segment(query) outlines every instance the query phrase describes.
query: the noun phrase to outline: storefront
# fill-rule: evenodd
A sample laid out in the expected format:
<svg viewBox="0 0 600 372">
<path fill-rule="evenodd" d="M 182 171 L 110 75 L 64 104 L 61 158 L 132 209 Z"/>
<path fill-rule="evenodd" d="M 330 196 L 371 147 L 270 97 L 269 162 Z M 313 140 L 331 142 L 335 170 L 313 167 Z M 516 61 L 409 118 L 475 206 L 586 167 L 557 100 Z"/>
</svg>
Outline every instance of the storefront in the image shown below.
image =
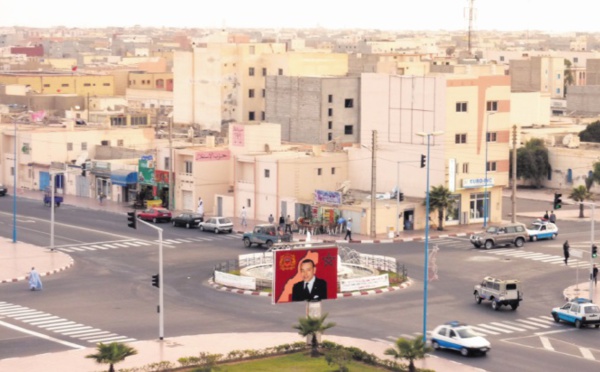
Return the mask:
<svg viewBox="0 0 600 372">
<path fill-rule="evenodd" d="M 466 189 L 468 198 L 464 203 L 468 203 L 466 207 L 468 211 L 463 213 L 464 223 L 474 223 L 483 222 L 485 215 L 485 219 L 489 220 L 491 215 L 490 211 L 492 199 L 491 197 L 494 186 L 494 179 L 491 177 L 487 177 L 487 191 L 486 188 L 486 178 L 463 179 L 463 188 Z"/>
<path fill-rule="evenodd" d="M 97 198 L 101 195 L 104 195 L 107 200 L 112 200 L 111 186 L 112 184 L 110 179 L 111 177 L 111 163 L 107 162 L 98 161 L 94 161 L 91 163 L 92 167 L 90 172 L 94 177 L 94 197 Z"/>
<path fill-rule="evenodd" d="M 331 229 L 336 227 L 338 218 L 340 217 L 342 212 L 339 207 L 341 206 L 341 193 L 333 191 L 315 190 L 315 201 L 311 204 L 296 203 L 296 220 L 298 224 L 308 226 L 320 233 L 327 233 Z"/>
<path fill-rule="evenodd" d="M 169 206 L 169 171 L 155 170 L 155 174 L 156 188 L 157 189 L 156 194 L 158 198 L 162 200 L 162 206 L 166 208 Z"/>
<path fill-rule="evenodd" d="M 144 204 L 144 206 L 162 206 L 163 202 L 158 193 L 156 180 L 155 163 L 152 155 L 145 155 L 140 158 L 138 162 L 138 183 L 140 187 L 138 197 L 138 202 Z"/>
<path fill-rule="evenodd" d="M 110 177 L 111 182 L 113 186 L 117 186 L 121 189 L 116 193 L 116 201 L 121 202 L 132 202 L 135 200 L 137 191 L 137 183 L 138 179 L 136 171 L 126 170 L 122 169 L 120 170 L 112 171 Z"/>
</svg>

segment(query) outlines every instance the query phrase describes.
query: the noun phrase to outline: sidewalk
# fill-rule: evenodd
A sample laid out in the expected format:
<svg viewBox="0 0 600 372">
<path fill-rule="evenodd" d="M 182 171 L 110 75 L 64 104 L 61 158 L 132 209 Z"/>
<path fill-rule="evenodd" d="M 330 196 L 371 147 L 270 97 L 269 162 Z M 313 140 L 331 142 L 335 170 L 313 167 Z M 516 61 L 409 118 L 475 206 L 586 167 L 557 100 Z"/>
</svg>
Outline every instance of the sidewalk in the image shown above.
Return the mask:
<svg viewBox="0 0 600 372">
<path fill-rule="evenodd" d="M 571 286 L 566 288 L 563 292 L 563 296 L 567 301 L 572 300 L 576 298 L 589 298 L 589 281 L 585 281 Z M 592 287 L 593 299 L 593 303 L 600 303 L 600 287 L 597 285 Z M 581 278 L 589 277 L 589 270 L 582 269 Z"/>
</svg>

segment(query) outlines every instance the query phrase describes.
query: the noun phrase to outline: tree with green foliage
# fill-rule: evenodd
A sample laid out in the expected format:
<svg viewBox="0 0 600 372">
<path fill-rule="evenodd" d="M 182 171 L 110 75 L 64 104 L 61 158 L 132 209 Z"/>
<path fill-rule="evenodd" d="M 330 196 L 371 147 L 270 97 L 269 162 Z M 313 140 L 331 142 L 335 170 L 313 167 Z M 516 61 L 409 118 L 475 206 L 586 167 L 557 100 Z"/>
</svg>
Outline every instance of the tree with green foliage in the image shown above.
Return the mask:
<svg viewBox="0 0 600 372">
<path fill-rule="evenodd" d="M 566 97 L 567 91 L 567 87 L 571 85 L 573 85 L 574 81 L 573 73 L 571 69 L 572 64 L 570 60 L 566 59 L 564 59 L 565 70 L 564 71 L 564 87 L 563 92 L 565 97 Z"/>
<path fill-rule="evenodd" d="M 579 133 L 580 140 L 583 142 L 596 142 L 596 143 L 600 142 L 600 120 L 594 122 L 587 125 L 586 129 Z"/>
<path fill-rule="evenodd" d="M 571 194 L 570 192 L 569 198 L 577 202 L 582 202 L 586 200 L 590 200 L 592 199 L 592 195 L 584 185 L 580 185 L 580 186 L 573 188 Z M 580 204 L 580 209 L 579 218 L 584 218 L 584 204 Z"/>
<path fill-rule="evenodd" d="M 431 210 L 438 210 L 438 225 L 437 230 L 443 231 L 444 212 L 454 205 L 454 200 L 451 198 L 452 194 L 449 189 L 442 185 L 439 186 L 432 186 L 429 193 L 430 207 Z M 423 202 L 423 205 L 426 205 L 426 198 Z"/>
<path fill-rule="evenodd" d="M 109 364 L 109 372 L 115 372 L 114 364 L 121 362 L 127 357 L 137 354 L 137 350 L 123 343 L 113 342 L 109 344 L 97 343 L 97 353 L 87 355 L 86 358 L 94 359 L 97 363 L 104 364 Z"/>
<path fill-rule="evenodd" d="M 425 358 L 426 353 L 432 350 L 424 342 L 422 336 L 417 336 L 414 340 L 409 340 L 402 338 L 397 339 L 393 348 L 389 348 L 384 351 L 385 355 L 393 356 L 394 360 L 401 359 L 406 359 L 409 361 L 408 370 L 410 372 L 416 372 L 416 368 L 413 361 Z"/>
<path fill-rule="evenodd" d="M 319 317 L 314 317 L 308 316 L 304 318 L 299 318 L 299 324 L 293 325 L 293 328 L 297 330 L 300 335 L 305 337 L 310 336 L 311 338 L 311 357 L 319 357 L 318 346 L 319 346 L 317 336 L 318 334 L 322 334 L 326 330 L 335 326 L 336 324 L 332 322 L 325 324 L 325 320 L 329 314 L 324 315 Z"/>
<path fill-rule="evenodd" d="M 524 147 L 517 149 L 517 178 L 521 178 L 529 181 L 537 188 L 541 187 L 542 180 L 546 177 L 551 168 L 550 167 L 548 152 L 543 140 L 535 138 L 527 142 Z"/>
</svg>

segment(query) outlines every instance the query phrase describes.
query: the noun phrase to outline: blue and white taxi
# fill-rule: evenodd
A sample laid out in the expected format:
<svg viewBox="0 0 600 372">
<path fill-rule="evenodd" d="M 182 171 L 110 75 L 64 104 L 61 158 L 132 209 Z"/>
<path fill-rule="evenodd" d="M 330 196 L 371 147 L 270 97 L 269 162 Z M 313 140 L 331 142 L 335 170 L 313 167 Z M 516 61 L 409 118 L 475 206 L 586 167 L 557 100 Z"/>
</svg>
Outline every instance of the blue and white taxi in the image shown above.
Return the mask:
<svg viewBox="0 0 600 372">
<path fill-rule="evenodd" d="M 558 227 L 553 223 L 541 220 L 537 220 L 527 227 L 527 231 L 529 236 L 530 241 L 536 241 L 542 239 L 555 239 L 558 234 Z"/>
<path fill-rule="evenodd" d="M 600 307 L 589 300 L 584 298 L 577 298 L 572 301 L 568 302 L 564 305 L 560 307 L 553 308 L 551 313 L 556 323 L 563 321 L 569 323 L 573 323 L 577 329 L 587 325 L 594 325 L 596 329 L 600 327 Z"/>
<path fill-rule="evenodd" d="M 436 327 L 431 334 L 431 346 L 436 350 L 442 349 L 442 348 L 460 351 L 461 355 L 466 356 L 473 354 L 480 354 L 485 355 L 491 348 L 489 341 L 475 332 L 469 325 L 455 321 L 453 321 Z"/>
</svg>

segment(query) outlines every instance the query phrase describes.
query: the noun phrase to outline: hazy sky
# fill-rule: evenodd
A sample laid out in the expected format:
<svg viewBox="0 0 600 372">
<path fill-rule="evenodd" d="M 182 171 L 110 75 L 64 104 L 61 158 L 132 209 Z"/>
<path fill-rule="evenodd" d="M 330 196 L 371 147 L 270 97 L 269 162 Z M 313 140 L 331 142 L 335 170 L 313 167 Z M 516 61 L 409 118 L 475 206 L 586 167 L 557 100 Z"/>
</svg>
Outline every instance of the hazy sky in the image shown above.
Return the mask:
<svg viewBox="0 0 600 372">
<path fill-rule="evenodd" d="M 15 0 L 4 0 L 0 6 L 0 26 L 11 26 L 50 27 L 60 25 L 69 27 L 144 26 L 163 27 L 203 27 L 304 28 L 319 26 L 326 28 L 353 28 L 395 30 L 451 30 L 466 29 L 468 0 L 377 0 L 369 1 L 347 0 L 302 0 L 296 1 L 274 0 L 169 0 L 165 1 L 147 0 L 100 0 L 96 1 L 68 0 L 35 0 L 25 3 Z M 554 0 L 475 0 L 476 16 L 475 29 L 490 30 L 539 30 L 555 32 L 572 31 L 596 32 L 600 30 L 597 11 L 600 7 L 600 0 L 570 0 L 562 2 Z"/>
</svg>

